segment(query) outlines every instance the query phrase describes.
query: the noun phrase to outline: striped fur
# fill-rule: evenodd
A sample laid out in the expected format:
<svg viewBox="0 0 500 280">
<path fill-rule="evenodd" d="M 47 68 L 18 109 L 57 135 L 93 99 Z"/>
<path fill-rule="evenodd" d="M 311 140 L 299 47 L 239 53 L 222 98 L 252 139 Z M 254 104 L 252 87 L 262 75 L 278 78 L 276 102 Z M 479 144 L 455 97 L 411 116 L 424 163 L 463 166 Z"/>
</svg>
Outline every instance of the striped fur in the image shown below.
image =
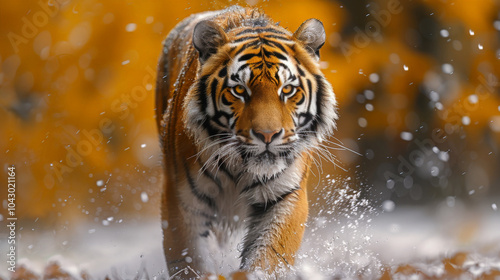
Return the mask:
<svg viewBox="0 0 500 280">
<path fill-rule="evenodd" d="M 335 96 L 330 85 L 319 70 L 319 49 L 325 41 L 324 27 L 318 20 L 308 20 L 293 34 L 274 23 L 258 10 L 235 6 L 221 11 L 196 14 L 179 23 L 166 38 L 159 64 L 156 99 L 157 120 L 165 163 L 165 187 L 162 199 L 162 218 L 164 222 L 164 248 L 170 275 L 175 274 L 188 266 L 198 273 L 213 273 L 225 275 L 237 270 L 275 272 L 281 268 L 289 268 L 300 245 L 308 212 L 306 184 L 311 159 L 310 154 L 321 141 L 333 133 L 337 117 Z"/>
</svg>

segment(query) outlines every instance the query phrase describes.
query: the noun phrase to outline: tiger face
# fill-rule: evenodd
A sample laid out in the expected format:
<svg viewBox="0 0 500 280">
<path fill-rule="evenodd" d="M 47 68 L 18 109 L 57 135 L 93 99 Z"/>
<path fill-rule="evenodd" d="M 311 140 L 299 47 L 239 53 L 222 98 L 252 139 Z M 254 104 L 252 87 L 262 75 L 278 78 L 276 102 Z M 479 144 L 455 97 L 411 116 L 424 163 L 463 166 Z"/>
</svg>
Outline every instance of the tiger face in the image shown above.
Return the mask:
<svg viewBox="0 0 500 280">
<path fill-rule="evenodd" d="M 325 32 L 321 21 L 312 19 L 303 23 L 293 35 L 279 26 L 271 25 L 266 20 L 256 20 L 227 33 L 212 21 L 202 21 L 194 28 L 193 45 L 198 51 L 200 60 L 199 77 L 189 91 L 186 106 L 185 123 L 195 140 L 201 152 L 207 153 L 214 167 L 223 162 L 239 167 L 241 171 L 252 173 L 258 177 L 269 178 L 283 171 L 299 158 L 316 147 L 321 140 L 333 133 L 337 117 L 335 96 L 330 85 L 325 79 L 319 68 L 319 48 L 325 43 Z"/>
</svg>

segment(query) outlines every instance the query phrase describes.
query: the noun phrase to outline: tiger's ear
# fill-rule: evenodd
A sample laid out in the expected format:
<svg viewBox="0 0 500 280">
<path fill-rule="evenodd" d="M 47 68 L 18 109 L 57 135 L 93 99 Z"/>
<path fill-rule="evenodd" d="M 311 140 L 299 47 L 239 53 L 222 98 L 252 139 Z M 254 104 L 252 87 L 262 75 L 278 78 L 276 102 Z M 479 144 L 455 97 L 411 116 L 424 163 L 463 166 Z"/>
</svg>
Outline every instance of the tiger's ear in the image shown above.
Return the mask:
<svg viewBox="0 0 500 280">
<path fill-rule="evenodd" d="M 309 19 L 302 23 L 301 25 L 293 35 L 297 40 L 301 42 L 307 51 L 319 58 L 319 50 L 325 42 L 326 38 L 326 34 L 322 22 L 316 19 Z"/>
<path fill-rule="evenodd" d="M 194 47 L 198 50 L 200 62 L 203 63 L 207 61 L 209 57 L 217 52 L 217 49 L 228 41 L 227 35 L 222 28 L 213 22 L 208 20 L 199 22 L 195 27 L 193 34 L 193 43 Z"/>
</svg>

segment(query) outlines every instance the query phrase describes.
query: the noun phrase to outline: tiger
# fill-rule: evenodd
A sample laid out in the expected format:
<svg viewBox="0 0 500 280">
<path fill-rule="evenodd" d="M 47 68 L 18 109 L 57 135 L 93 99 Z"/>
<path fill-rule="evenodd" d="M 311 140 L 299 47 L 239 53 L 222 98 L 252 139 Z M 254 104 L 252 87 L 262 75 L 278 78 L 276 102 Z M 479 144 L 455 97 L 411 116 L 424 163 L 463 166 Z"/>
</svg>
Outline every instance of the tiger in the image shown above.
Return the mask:
<svg viewBox="0 0 500 280">
<path fill-rule="evenodd" d="M 202 275 L 216 275 L 227 276 L 234 272 L 268 275 L 290 272 L 302 240 L 308 215 L 307 184 L 312 157 L 323 140 L 333 135 L 338 117 L 336 99 L 331 85 L 320 70 L 319 51 L 325 42 L 326 34 L 322 22 L 314 18 L 307 20 L 293 33 L 276 23 L 260 9 L 233 6 L 222 10 L 194 14 L 180 22 L 166 37 L 159 61 L 156 91 L 156 116 L 164 167 L 164 185 L 161 200 L 161 212 L 164 251 L 169 275 L 192 280 Z"/>
</svg>

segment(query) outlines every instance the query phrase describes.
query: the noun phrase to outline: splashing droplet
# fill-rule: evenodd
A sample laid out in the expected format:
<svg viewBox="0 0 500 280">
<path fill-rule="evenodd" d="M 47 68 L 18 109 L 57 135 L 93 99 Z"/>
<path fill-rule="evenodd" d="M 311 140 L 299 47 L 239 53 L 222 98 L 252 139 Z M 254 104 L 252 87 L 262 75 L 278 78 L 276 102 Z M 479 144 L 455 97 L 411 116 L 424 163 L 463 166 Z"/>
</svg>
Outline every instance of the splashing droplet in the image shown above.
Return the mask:
<svg viewBox="0 0 500 280">
<path fill-rule="evenodd" d="M 141 199 L 143 203 L 147 203 L 149 200 L 148 194 L 146 192 L 142 192 L 141 195 Z"/>
<path fill-rule="evenodd" d="M 134 23 L 130 23 L 128 24 L 127 24 L 125 28 L 127 32 L 132 32 L 136 30 L 137 26 L 138 25 Z"/>
<path fill-rule="evenodd" d="M 395 208 L 395 203 L 393 201 L 389 200 L 385 200 L 382 204 L 382 207 L 385 212 L 392 212 Z"/>
<path fill-rule="evenodd" d="M 414 138 L 413 137 L 412 133 L 408 132 L 401 132 L 400 135 L 401 139 L 405 140 L 406 141 L 410 141 Z"/>
<path fill-rule="evenodd" d="M 448 63 L 446 63 L 442 65 L 442 71 L 447 74 L 453 74 L 454 69 L 452 65 Z"/>
</svg>

